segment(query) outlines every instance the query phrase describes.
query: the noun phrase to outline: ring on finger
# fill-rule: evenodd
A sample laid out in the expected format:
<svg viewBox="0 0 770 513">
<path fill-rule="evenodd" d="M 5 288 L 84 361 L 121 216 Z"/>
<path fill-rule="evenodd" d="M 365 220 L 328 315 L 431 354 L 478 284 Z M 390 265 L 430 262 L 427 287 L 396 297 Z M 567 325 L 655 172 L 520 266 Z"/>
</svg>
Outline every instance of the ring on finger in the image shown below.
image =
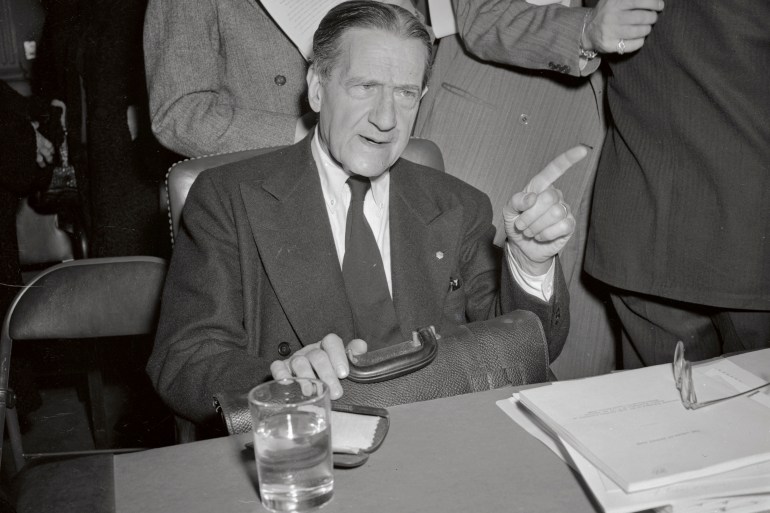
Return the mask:
<svg viewBox="0 0 770 513">
<path fill-rule="evenodd" d="M 561 201 L 559 204 L 564 210 L 565 214 L 565 218 L 569 217 L 569 208 L 567 204 L 565 202 Z"/>
<path fill-rule="evenodd" d="M 621 38 L 619 41 L 617 46 L 619 55 L 623 55 L 625 53 L 626 45 L 624 39 Z"/>
</svg>

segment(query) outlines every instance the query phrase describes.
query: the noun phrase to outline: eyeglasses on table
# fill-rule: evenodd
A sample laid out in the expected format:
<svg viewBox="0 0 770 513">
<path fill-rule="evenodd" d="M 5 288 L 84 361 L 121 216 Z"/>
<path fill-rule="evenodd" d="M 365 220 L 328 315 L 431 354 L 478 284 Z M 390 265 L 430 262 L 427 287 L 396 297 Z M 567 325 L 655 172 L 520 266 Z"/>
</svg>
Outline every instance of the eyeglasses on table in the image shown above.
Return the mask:
<svg viewBox="0 0 770 513">
<path fill-rule="evenodd" d="M 770 381 L 756 387 L 738 393 L 715 399 L 701 402 L 698 401 L 692 376 L 692 364 L 684 357 L 684 345 L 681 340 L 677 342 L 675 350 L 673 364 L 673 372 L 676 386 L 679 392 L 682 403 L 688 410 L 694 410 L 734 398 L 747 395 L 757 391 L 770 385 Z"/>
</svg>

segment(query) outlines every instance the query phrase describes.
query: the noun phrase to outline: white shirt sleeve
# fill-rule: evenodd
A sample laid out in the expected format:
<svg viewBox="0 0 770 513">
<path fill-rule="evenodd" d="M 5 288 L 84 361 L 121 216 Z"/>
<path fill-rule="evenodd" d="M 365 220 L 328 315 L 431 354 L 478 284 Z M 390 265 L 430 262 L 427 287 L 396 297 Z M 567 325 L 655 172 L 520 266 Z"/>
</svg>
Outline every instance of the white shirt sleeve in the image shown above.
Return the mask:
<svg viewBox="0 0 770 513">
<path fill-rule="evenodd" d="M 545 274 L 538 276 L 533 276 L 523 271 L 514 257 L 507 243 L 504 244 L 506 256 L 513 279 L 525 292 L 547 302 L 550 301 L 553 294 L 553 288 L 555 269 L 555 258 L 551 263 L 549 270 Z"/>
</svg>

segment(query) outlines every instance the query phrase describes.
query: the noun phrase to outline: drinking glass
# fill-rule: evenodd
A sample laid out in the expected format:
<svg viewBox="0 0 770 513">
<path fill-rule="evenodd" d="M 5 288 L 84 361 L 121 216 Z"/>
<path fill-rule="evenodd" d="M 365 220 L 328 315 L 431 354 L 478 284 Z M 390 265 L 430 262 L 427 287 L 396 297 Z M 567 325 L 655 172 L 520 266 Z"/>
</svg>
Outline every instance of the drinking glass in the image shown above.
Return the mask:
<svg viewBox="0 0 770 513">
<path fill-rule="evenodd" d="M 259 492 L 262 504 L 271 511 L 305 512 L 325 504 L 332 498 L 333 490 L 330 401 L 329 389 L 321 380 L 294 377 L 264 383 L 252 389 L 249 394 L 249 405 L 253 423 L 254 443 L 259 485 Z"/>
</svg>

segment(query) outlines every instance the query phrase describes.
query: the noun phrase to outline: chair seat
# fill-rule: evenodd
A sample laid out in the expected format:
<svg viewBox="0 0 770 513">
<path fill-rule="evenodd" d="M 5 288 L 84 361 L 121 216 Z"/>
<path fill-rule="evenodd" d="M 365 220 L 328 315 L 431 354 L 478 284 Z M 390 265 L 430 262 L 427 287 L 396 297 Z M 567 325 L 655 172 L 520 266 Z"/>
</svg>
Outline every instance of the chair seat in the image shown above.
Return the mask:
<svg viewBox="0 0 770 513">
<path fill-rule="evenodd" d="M 68 513 L 114 513 L 114 475 L 112 454 L 99 454 L 87 456 L 73 457 L 53 460 L 49 458 L 28 463 L 12 480 L 11 489 L 15 499 L 17 513 L 36 513 L 47 512 Z"/>
</svg>

